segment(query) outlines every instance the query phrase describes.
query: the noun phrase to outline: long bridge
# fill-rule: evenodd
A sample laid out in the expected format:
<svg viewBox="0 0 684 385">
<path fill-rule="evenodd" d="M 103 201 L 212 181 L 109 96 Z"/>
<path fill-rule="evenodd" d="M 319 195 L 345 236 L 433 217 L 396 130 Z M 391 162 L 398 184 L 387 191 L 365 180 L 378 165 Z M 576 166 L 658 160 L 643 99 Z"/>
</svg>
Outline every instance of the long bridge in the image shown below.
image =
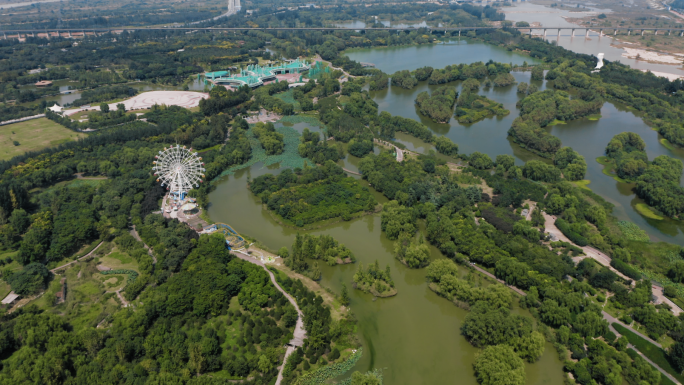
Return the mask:
<svg viewBox="0 0 684 385">
<path fill-rule="evenodd" d="M 620 32 L 629 35 L 633 33 L 639 33 L 643 36 L 645 32 L 651 31 L 656 35 L 660 33 L 670 35 L 674 32 L 684 37 L 684 28 L 660 28 L 638 27 L 606 27 L 592 26 L 584 27 L 580 26 L 570 27 L 549 26 L 507 27 L 486 26 L 474 27 L 460 27 L 414 27 L 406 28 L 390 27 L 370 28 L 318 27 L 192 27 L 122 27 L 100 28 L 69 28 L 35 29 L 6 29 L 1 31 L 3 39 L 20 38 L 29 36 L 50 38 L 57 37 L 81 37 L 89 35 L 98 35 L 110 33 L 117 33 L 143 31 L 183 31 L 187 33 L 198 32 L 226 32 L 249 31 L 253 30 L 262 31 L 389 31 L 401 32 L 420 30 L 426 30 L 432 32 L 458 32 L 459 36 L 464 32 L 470 31 L 503 29 L 510 29 L 527 32 L 531 35 L 533 31 L 542 31 L 543 36 L 547 36 L 547 31 L 557 31 L 558 36 L 561 36 L 561 31 L 571 32 L 571 36 L 575 37 L 575 31 L 583 31 L 587 38 L 590 31 L 596 31 L 601 35 L 616 35 Z"/>
</svg>

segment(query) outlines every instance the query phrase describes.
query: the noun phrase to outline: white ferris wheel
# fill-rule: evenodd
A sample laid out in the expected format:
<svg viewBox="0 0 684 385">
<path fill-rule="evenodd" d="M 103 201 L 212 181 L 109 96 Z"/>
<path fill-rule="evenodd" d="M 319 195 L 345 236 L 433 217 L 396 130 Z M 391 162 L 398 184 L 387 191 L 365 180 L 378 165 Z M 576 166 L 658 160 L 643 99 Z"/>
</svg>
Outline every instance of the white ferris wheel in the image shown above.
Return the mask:
<svg viewBox="0 0 684 385">
<path fill-rule="evenodd" d="M 201 157 L 199 157 L 197 152 L 193 152 L 192 148 L 188 149 L 184 146 L 178 145 L 163 149 L 155 158 L 153 169 L 154 175 L 158 177 L 157 182 L 162 182 L 162 186 L 166 187 L 173 194 L 178 194 L 178 199 L 182 200 L 187 192 L 195 187 L 199 187 L 199 183 L 203 182 L 205 168 Z"/>
</svg>

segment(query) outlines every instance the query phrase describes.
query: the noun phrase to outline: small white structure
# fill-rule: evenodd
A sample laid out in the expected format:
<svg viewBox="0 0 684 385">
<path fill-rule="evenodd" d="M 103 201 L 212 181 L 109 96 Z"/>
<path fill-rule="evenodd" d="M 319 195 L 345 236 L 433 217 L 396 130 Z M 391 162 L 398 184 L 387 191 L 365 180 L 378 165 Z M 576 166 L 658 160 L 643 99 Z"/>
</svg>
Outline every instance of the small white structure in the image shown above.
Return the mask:
<svg viewBox="0 0 684 385">
<path fill-rule="evenodd" d="M 604 53 L 599 53 L 597 57 L 598 58 L 598 62 L 595 68 L 596 70 L 600 70 L 603 67 L 604 63 L 603 61 L 604 57 Z"/>
<path fill-rule="evenodd" d="M 17 294 L 12 291 L 12 292 L 9 294 L 1 301 L 2 305 L 10 305 L 20 298 L 20 295 Z"/>
<path fill-rule="evenodd" d="M 56 113 L 61 114 L 63 109 L 61 106 L 55 104 L 47 109 L 50 110 L 50 111 Z"/>
</svg>

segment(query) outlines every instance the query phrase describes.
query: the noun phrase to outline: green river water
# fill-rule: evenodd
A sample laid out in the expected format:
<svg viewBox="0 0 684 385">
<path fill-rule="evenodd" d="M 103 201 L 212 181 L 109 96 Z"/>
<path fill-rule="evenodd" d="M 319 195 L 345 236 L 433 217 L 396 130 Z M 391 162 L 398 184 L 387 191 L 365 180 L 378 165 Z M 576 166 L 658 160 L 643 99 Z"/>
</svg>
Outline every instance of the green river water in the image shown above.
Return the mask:
<svg viewBox="0 0 684 385">
<path fill-rule="evenodd" d="M 395 297 L 373 301 L 372 296 L 351 289 L 351 308 L 358 320 L 358 331 L 366 352 L 354 369 L 362 371 L 381 367 L 387 384 L 476 384 L 472 368 L 476 351 L 460 334 L 459 327 L 468 313 L 430 291 L 425 281 L 424 269 L 410 270 L 393 258 L 393 243 L 381 232 L 379 214 L 327 226 L 311 233 L 331 235 L 351 249 L 360 263 L 367 264 L 378 260 L 382 266 L 389 264 L 399 294 Z M 627 130 L 639 133 L 647 143 L 647 150 L 650 158 L 663 154 L 684 158 L 682 151 L 671 152 L 658 142 L 659 136 L 633 114 L 621 107 L 606 102 L 599 121 L 582 120 L 551 128 L 552 133 L 586 157 L 589 169 L 587 175 L 591 189 L 616 205 L 615 214 L 622 219 L 630 220 L 647 230 L 652 239 L 684 244 L 681 225 L 673 221 L 647 221 L 632 208 L 636 200 L 629 185 L 619 183 L 601 173 L 601 167 L 595 160 L 613 135 Z M 517 98 L 515 86 L 481 90 L 481 94 L 504 104 L 512 113 L 504 118 L 487 119 L 469 126 L 462 126 L 453 120 L 450 124 L 436 124 L 418 115 L 413 102 L 419 92 L 433 87 L 423 83 L 413 90 L 392 89 L 371 93 L 382 111 L 416 119 L 426 124 L 435 134 L 447 136 L 457 143 L 464 154 L 479 151 L 494 157 L 499 154 L 513 154 L 519 164 L 538 157 L 510 142 L 506 133 L 512 121 L 518 114 L 515 105 Z M 258 199 L 247 190 L 248 180 L 267 173 L 278 173 L 278 165 L 265 168 L 257 164 L 216 181 L 218 187 L 210 195 L 209 215 L 214 221 L 230 223 L 237 231 L 255 237 L 272 250 L 291 245 L 297 230 L 278 225 L 262 207 Z M 348 55 L 354 60 L 374 63 L 386 73 L 428 65 L 438 68 L 455 63 L 493 60 L 520 64 L 531 59 L 488 45 L 463 41 L 452 44 L 350 51 Z M 540 361 L 526 366 L 527 384 L 563 384 L 562 363 L 551 345 L 547 344 L 546 351 Z M 321 284 L 339 294 L 343 282 L 349 287 L 356 265 L 330 267 L 322 266 L 323 274 Z M 399 133 L 397 140 L 420 152 L 428 151 L 433 146 Z M 354 171 L 359 159 L 350 156 L 339 163 Z M 529 73 L 515 72 L 516 80 L 529 82 Z M 443 258 L 437 250 L 432 247 L 432 258 Z M 297 124 L 293 127 L 301 132 L 306 124 Z M 375 194 L 380 202 L 387 201 L 380 193 Z M 538 85 L 542 90 L 546 85 L 539 81 Z"/>
</svg>

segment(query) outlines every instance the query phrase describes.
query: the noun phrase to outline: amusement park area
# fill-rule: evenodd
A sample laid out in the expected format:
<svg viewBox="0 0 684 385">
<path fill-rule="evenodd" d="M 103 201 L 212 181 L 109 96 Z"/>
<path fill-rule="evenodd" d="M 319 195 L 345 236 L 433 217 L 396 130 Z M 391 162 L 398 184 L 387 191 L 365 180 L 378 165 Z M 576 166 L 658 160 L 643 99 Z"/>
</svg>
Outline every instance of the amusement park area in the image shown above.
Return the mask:
<svg viewBox="0 0 684 385">
<path fill-rule="evenodd" d="M 225 237 L 227 249 L 238 250 L 247 247 L 245 239 L 241 236 L 230 226 L 224 223 L 209 224 L 200 217 L 201 209 L 194 198 L 188 196 L 188 192 L 194 187 L 198 187 L 203 181 L 205 169 L 202 160 L 198 153 L 185 146 L 176 145 L 166 148 L 155 156 L 152 169 L 158 181 L 169 192 L 164 196 L 162 204 L 162 214 L 167 218 L 173 218 L 186 223 L 200 234 L 208 234 L 219 232 Z M 266 263 L 270 261 L 261 261 Z"/>
</svg>

